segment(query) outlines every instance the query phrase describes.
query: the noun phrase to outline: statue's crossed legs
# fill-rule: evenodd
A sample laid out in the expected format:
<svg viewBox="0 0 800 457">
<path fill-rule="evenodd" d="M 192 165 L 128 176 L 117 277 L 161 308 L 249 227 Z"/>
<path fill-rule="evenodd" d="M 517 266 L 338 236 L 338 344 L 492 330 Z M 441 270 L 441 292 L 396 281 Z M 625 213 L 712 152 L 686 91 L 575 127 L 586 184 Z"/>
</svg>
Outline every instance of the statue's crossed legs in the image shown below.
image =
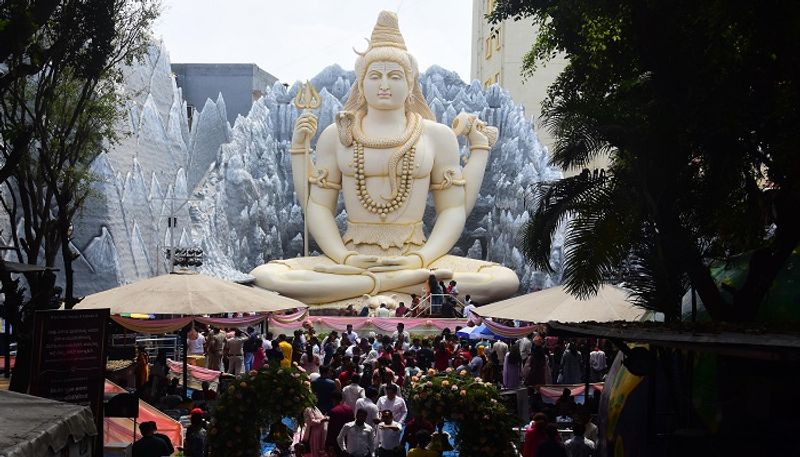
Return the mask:
<svg viewBox="0 0 800 457">
<path fill-rule="evenodd" d="M 325 256 L 307 257 L 273 261 L 258 267 L 251 272 L 258 286 L 296 299 L 308 304 L 323 304 L 360 297 L 365 294 L 372 294 L 395 292 L 420 294 L 430 275 L 434 274 L 438 280 L 456 280 L 461 295 L 470 294 L 473 301 L 481 304 L 509 297 L 517 291 L 519 284 L 516 274 L 511 270 L 494 263 L 448 255 L 434 262 L 429 268 L 380 272 L 373 272 L 350 266 L 337 264 Z"/>
</svg>

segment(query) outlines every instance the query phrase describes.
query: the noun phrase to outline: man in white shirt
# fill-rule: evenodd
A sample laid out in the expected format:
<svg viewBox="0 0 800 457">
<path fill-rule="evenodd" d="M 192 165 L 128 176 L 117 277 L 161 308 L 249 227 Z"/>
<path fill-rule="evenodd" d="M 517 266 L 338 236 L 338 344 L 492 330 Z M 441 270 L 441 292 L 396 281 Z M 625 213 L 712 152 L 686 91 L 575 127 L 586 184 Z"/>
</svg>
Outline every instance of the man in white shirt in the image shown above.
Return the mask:
<svg viewBox="0 0 800 457">
<path fill-rule="evenodd" d="M 498 360 L 501 365 L 501 368 L 504 362 L 506 354 L 507 354 L 509 349 L 508 344 L 501 340 L 498 340 L 493 343 L 492 348 L 492 352 L 496 354 Z"/>
<path fill-rule="evenodd" d="M 388 409 L 381 412 L 381 422 L 376 427 L 376 440 L 375 445 L 376 451 L 376 457 L 401 457 L 403 449 L 401 443 L 402 433 L 402 428 L 401 424 L 393 420 L 392 412 Z"/>
<path fill-rule="evenodd" d="M 385 303 L 381 303 L 379 308 L 375 311 L 376 317 L 382 317 L 380 318 L 386 317 L 386 318 L 390 317 L 390 312 L 387 307 Z"/>
<path fill-rule="evenodd" d="M 603 380 L 603 376 L 607 367 L 606 356 L 604 352 L 599 348 L 595 346 L 594 351 L 590 352 L 589 359 L 591 371 L 590 378 L 591 382 L 598 382 Z"/>
<path fill-rule="evenodd" d="M 565 442 L 567 453 L 570 457 L 592 457 L 595 453 L 595 444 L 590 440 L 584 437 L 585 428 L 583 424 L 577 422 L 573 424 L 573 437 Z"/>
<path fill-rule="evenodd" d="M 356 412 L 356 401 L 365 396 L 365 389 L 359 385 L 360 383 L 361 377 L 357 372 L 351 376 L 350 383 L 342 389 L 342 395 L 344 403 L 351 407 Z"/>
<path fill-rule="evenodd" d="M 404 323 L 401 322 L 396 325 L 397 330 L 392 333 L 391 337 L 392 341 L 396 342 L 401 334 L 403 337 L 403 341 L 407 344 L 410 340 L 410 333 L 404 330 Z"/>
<path fill-rule="evenodd" d="M 358 339 L 358 335 L 357 333 L 353 331 L 353 327 L 352 324 L 347 324 L 346 329 L 346 330 L 343 334 L 343 338 L 346 338 L 345 337 L 349 340 L 350 344 L 354 344 L 356 343 Z"/>
<path fill-rule="evenodd" d="M 527 360 L 530 355 L 532 347 L 532 343 L 533 333 L 525 336 L 522 339 L 518 340 L 518 345 L 523 362 Z"/>
<path fill-rule="evenodd" d="M 473 322 L 477 323 L 478 317 L 473 314 L 473 311 L 477 308 L 471 301 L 468 294 L 466 302 L 465 300 L 465 305 L 463 309 L 463 317 Z"/>
<path fill-rule="evenodd" d="M 339 447 L 347 456 L 354 457 L 371 457 L 374 449 L 374 429 L 366 423 L 367 413 L 365 410 L 356 410 L 355 421 L 347 423 L 344 425 L 337 438 L 337 443 Z"/>
<path fill-rule="evenodd" d="M 366 389 L 365 396 L 357 400 L 355 404 L 355 411 L 364 409 L 367 413 L 367 417 L 366 422 L 371 425 L 375 425 L 380 421 L 379 416 L 379 411 L 376 402 L 378 398 L 378 390 L 371 386 Z"/>
<path fill-rule="evenodd" d="M 188 354 L 193 355 L 203 355 L 205 352 L 204 347 L 206 339 L 203 334 L 198 332 L 196 329 L 192 328 L 189 332 L 187 336 L 188 350 Z"/>
<path fill-rule="evenodd" d="M 405 420 L 407 415 L 407 407 L 403 398 L 397 396 L 398 390 L 398 385 L 391 383 L 386 386 L 386 394 L 378 399 L 377 406 L 379 411 L 390 410 L 392 413 L 394 420 L 402 424 Z"/>
</svg>

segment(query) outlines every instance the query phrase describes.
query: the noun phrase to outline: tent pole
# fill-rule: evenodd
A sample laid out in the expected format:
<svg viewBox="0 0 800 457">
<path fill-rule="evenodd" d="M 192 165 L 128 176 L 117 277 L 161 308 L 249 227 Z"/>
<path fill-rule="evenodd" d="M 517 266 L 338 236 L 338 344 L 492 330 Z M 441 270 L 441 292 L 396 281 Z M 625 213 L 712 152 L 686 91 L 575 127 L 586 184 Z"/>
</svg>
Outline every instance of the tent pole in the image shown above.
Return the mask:
<svg viewBox="0 0 800 457">
<path fill-rule="evenodd" d="M 586 342 L 586 353 L 584 358 L 585 362 L 584 367 L 585 389 L 584 396 L 584 405 L 588 407 L 589 396 L 590 384 L 590 355 L 591 351 L 590 346 L 590 341 L 587 337 Z"/>
<path fill-rule="evenodd" d="M 183 371 L 183 388 L 184 398 L 188 400 L 188 330 L 188 326 L 182 329 L 183 353 L 182 361 Z"/>
</svg>

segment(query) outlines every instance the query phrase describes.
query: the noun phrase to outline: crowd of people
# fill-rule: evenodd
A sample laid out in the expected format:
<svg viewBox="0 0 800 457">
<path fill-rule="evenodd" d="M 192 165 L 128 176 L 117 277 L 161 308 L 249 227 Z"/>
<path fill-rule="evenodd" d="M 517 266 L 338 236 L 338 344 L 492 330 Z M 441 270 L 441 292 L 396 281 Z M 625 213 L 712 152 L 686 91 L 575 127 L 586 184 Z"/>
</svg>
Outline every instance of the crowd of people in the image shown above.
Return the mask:
<svg viewBox="0 0 800 457">
<path fill-rule="evenodd" d="M 317 334 L 312 326 L 307 325 L 290 335 L 258 334 L 252 327 L 246 330 L 210 328 L 206 333 L 194 332 L 189 335 L 189 351 L 204 354 L 209 368 L 225 371 L 233 375 L 261 367 L 265 363 L 289 366 L 295 363 L 309 373 L 317 404 L 304 412 L 304 425 L 296 434 L 293 445 L 281 442 L 273 452 L 275 456 L 350 457 L 437 456 L 451 448 L 448 435 L 443 431 L 444 424 L 432 424 L 410 410 L 401 395 L 410 378 L 432 368 L 441 372 L 451 368 L 493 383 L 503 389 L 528 388 L 532 421 L 526 429 L 522 455 L 526 457 L 557 455 L 590 456 L 596 440 L 596 426 L 590 421 L 600 397 L 593 394 L 584 405 L 577 405 L 569 389 L 553 404 L 543 399 L 538 387 L 547 384 L 579 384 L 584 382 L 584 367 L 588 358 L 591 380 L 602 380 L 606 370 L 607 351 L 595 345 L 587 352 L 587 342 L 566 341 L 535 332 L 516 340 L 463 340 L 448 328 L 433 336 L 412 338 L 401 321 L 393 333 L 384 335 L 373 333 L 359 335 L 349 324 L 343 332 L 332 331 L 323 336 Z M 192 442 L 195 450 L 185 451 L 187 456 L 203 455 L 206 437 L 201 415 L 192 414 Z M 217 394 L 206 386 L 190 399 L 181 398 L 174 381 L 166 384 L 164 399 L 175 393 L 174 401 L 196 401 L 187 407 L 215 398 Z M 558 426 L 570 428 L 574 437 L 562 444 Z M 153 370 L 160 377 L 160 367 Z"/>
</svg>

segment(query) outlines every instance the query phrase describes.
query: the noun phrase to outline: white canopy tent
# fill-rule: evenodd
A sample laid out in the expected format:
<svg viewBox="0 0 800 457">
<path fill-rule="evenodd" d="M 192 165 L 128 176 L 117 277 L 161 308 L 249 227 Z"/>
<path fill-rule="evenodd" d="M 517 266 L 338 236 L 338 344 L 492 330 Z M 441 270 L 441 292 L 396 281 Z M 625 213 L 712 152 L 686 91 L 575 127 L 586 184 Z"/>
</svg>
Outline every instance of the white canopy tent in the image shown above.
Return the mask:
<svg viewBox="0 0 800 457">
<path fill-rule="evenodd" d="M 586 322 L 639 321 L 647 319 L 651 313 L 644 309 L 633 304 L 629 299 L 629 292 L 624 289 L 609 285 L 603 285 L 596 295 L 586 300 L 581 300 L 566 292 L 563 286 L 559 286 L 478 307 L 474 311 L 478 316 L 495 318 L 517 320 L 535 323 L 544 323 L 554 321 L 565 323 Z"/>
<path fill-rule="evenodd" d="M 260 288 L 246 286 L 193 272 L 180 272 L 153 277 L 86 296 L 74 309 L 94 309 L 111 308 L 111 314 L 136 314 L 208 315 L 235 312 L 272 312 L 308 307 L 301 302 Z"/>
<path fill-rule="evenodd" d="M 53 457 L 65 455 L 78 455 L 78 443 L 89 443 L 97 433 L 93 415 L 88 407 L 7 391 L 0 390 L 0 457 Z"/>
</svg>

